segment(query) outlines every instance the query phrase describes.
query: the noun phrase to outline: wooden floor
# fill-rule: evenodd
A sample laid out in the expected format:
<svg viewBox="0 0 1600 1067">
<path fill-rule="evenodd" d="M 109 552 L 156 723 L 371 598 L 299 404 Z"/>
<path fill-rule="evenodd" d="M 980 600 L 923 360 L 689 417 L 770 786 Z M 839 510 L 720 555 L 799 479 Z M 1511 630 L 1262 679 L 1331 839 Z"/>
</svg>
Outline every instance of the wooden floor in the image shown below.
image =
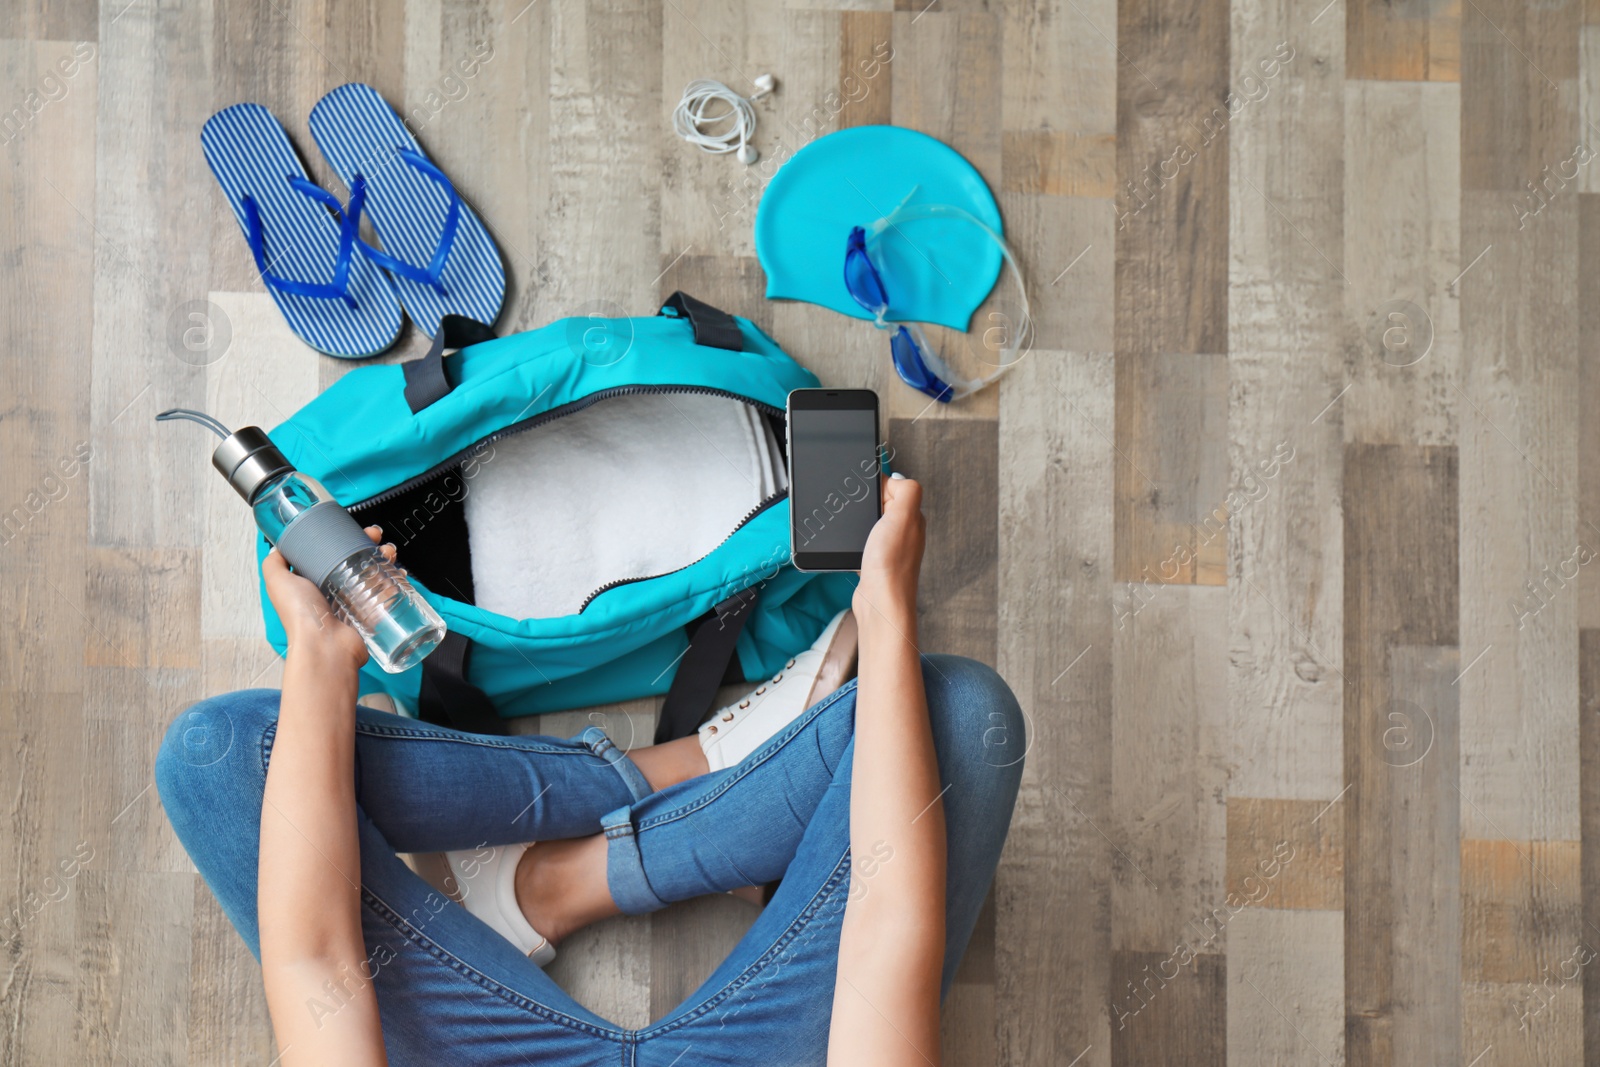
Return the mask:
<svg viewBox="0 0 1600 1067">
<path fill-rule="evenodd" d="M 205 117 L 238 100 L 266 104 L 305 149 L 308 108 L 334 85 L 366 80 L 395 103 L 496 233 L 512 275 L 504 330 L 580 313 L 643 314 L 677 288 L 756 319 L 829 384 L 878 387 L 900 465 L 928 486 L 925 646 L 994 662 L 1019 693 L 1032 730 L 1026 776 L 998 882 L 947 1008 L 950 1065 L 1567 1064 L 1600 1062 L 1600 851 L 1600 698 L 1600 462 L 1600 306 L 1600 6 L 1561 0 L 894 0 L 835 10 L 737 0 L 106 0 L 20 0 L 0 23 L 0 788 L 0 1064 L 263 1064 L 273 1057 L 257 972 L 170 831 L 151 786 L 151 760 L 165 724 L 188 700 L 278 677 L 258 628 L 244 516 L 190 432 L 154 426 L 153 413 L 178 403 L 272 426 L 347 368 L 296 343 L 266 297 L 198 148 Z M 929 411 L 890 376 L 881 335 L 816 307 L 767 303 L 750 233 L 754 206 L 776 163 L 828 129 L 884 121 L 932 132 L 967 155 L 996 192 L 1033 292 L 1036 350 L 999 388 L 950 410 Z M 598 927 L 565 948 L 556 976 L 596 1010 L 632 1025 L 664 1012 L 711 968 L 751 916 L 730 898 Z M 768 70 L 782 88 L 760 104 L 762 165 L 703 156 L 672 138 L 667 117 L 684 83 L 704 75 L 743 85 Z M 652 705 L 608 710 L 616 729 L 647 732 Z M 536 724 L 557 733 L 587 721 L 576 713 Z"/>
</svg>

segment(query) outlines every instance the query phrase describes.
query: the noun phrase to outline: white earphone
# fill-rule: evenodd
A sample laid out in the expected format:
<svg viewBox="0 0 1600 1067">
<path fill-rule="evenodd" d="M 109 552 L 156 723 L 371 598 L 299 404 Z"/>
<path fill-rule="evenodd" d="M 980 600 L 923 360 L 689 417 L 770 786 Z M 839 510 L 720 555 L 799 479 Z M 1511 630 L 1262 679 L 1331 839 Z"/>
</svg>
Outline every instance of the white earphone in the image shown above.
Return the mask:
<svg viewBox="0 0 1600 1067">
<path fill-rule="evenodd" d="M 698 79 L 688 84 L 673 113 L 674 131 L 683 139 L 713 154 L 735 153 L 740 162 L 750 166 L 760 155 L 750 142 L 755 132 L 756 118 L 752 102 L 775 91 L 777 82 L 771 74 L 762 74 L 754 79 L 755 91 L 748 99 L 722 83 L 709 79 Z M 707 109 L 721 103 L 729 110 L 707 115 Z M 710 128 L 731 121 L 732 126 L 714 133 Z"/>
</svg>

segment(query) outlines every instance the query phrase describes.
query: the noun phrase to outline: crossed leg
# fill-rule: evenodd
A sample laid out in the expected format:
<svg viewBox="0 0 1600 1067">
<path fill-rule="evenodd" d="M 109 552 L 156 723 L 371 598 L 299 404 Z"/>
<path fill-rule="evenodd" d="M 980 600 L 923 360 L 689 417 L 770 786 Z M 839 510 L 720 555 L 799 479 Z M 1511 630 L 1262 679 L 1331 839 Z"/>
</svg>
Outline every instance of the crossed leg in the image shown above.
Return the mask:
<svg viewBox="0 0 1600 1067">
<path fill-rule="evenodd" d="M 570 740 L 471 736 L 372 711 L 358 713 L 356 770 L 362 859 L 363 928 L 391 1062 L 525 1063 L 580 1064 L 680 1056 L 686 1041 L 697 1046 L 696 1062 L 756 1062 L 764 1047 L 787 1060 L 822 1061 L 842 905 L 849 890 L 848 805 L 854 686 L 818 703 L 736 768 L 692 778 L 693 758 L 685 749 L 624 754 L 594 728 Z M 451 850 L 531 840 L 573 843 L 531 852 L 526 880 L 532 921 L 573 927 L 613 911 L 646 911 L 670 901 L 784 878 L 782 887 L 739 947 L 686 1003 L 644 1031 L 624 1030 L 579 1006 L 505 940 L 415 876 L 393 853 Z M 261 689 L 214 698 L 186 710 L 172 726 L 157 762 L 157 782 L 175 829 L 245 942 L 259 955 L 255 892 L 262 793 L 276 727 L 278 693 Z M 946 797 L 951 872 L 946 983 L 958 961 L 993 873 L 1015 793 L 1025 741 L 1016 702 L 991 670 L 954 657 L 928 657 L 924 669 Z M 582 880 L 547 895 L 539 888 L 565 850 Z M 315 1016 L 340 1010 L 349 991 L 330 989 L 328 998 L 305 1006 Z"/>
</svg>

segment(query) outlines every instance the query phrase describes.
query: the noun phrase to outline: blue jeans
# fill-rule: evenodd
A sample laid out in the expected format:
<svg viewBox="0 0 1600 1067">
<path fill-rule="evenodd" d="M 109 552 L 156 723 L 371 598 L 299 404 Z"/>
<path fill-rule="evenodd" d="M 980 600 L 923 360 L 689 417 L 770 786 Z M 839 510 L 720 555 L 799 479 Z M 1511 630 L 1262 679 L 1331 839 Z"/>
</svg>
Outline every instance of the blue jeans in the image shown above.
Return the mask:
<svg viewBox="0 0 1600 1067">
<path fill-rule="evenodd" d="M 470 735 L 362 708 L 355 724 L 363 931 L 389 1058 L 398 1067 L 416 1064 L 666 1067 L 673 1064 L 822 1064 L 825 1060 L 841 920 L 850 889 L 849 806 L 856 688 L 853 682 L 812 707 L 739 765 L 653 793 L 634 763 L 596 727 L 572 739 Z M 773 898 L 736 948 L 699 989 L 663 1018 L 640 1030 L 623 1029 L 582 1007 L 497 933 L 416 876 L 396 855 L 604 833 L 608 840 L 608 884 L 620 908 L 636 914 L 695 896 L 783 879 Z M 155 764 L 159 794 L 176 832 L 233 925 L 259 959 L 256 897 L 260 816 L 265 778 L 277 727 L 279 692 L 253 689 L 202 701 L 183 712 L 169 730 Z M 1019 783 L 1026 743 L 1021 712 L 1006 684 L 988 667 L 958 657 L 928 656 L 922 669 L 944 795 L 948 842 L 947 941 L 943 980 L 948 988 L 996 869 Z M 332 996 L 305 1009 L 320 1016 L 339 1008 Z"/>
</svg>

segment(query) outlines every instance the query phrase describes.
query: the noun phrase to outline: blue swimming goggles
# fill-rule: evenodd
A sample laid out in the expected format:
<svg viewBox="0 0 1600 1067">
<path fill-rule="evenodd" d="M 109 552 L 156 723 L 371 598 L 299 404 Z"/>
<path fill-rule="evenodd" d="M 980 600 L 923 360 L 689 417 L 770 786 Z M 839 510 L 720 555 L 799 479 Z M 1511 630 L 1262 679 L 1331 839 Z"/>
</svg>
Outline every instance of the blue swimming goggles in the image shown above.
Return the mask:
<svg viewBox="0 0 1600 1067">
<path fill-rule="evenodd" d="M 1014 257 L 1002 238 L 980 220 L 961 209 L 949 205 L 903 203 L 888 215 L 865 227 L 853 227 L 847 239 L 844 273 L 845 286 L 856 303 L 873 315 L 876 328 L 894 331 L 891 337 L 891 353 L 896 372 L 905 383 L 943 404 L 978 392 L 1009 370 L 1031 346 L 1032 330 L 1025 283 Z M 1021 320 L 1014 329 L 1000 330 L 1005 339 L 999 349 L 993 373 L 970 380 L 954 373 L 933 348 L 917 323 L 893 324 L 886 320 L 891 303 L 880 271 L 872 259 L 867 246 L 886 230 L 903 222 L 935 218 L 958 219 L 976 225 L 998 245 L 1021 294 Z"/>
</svg>

